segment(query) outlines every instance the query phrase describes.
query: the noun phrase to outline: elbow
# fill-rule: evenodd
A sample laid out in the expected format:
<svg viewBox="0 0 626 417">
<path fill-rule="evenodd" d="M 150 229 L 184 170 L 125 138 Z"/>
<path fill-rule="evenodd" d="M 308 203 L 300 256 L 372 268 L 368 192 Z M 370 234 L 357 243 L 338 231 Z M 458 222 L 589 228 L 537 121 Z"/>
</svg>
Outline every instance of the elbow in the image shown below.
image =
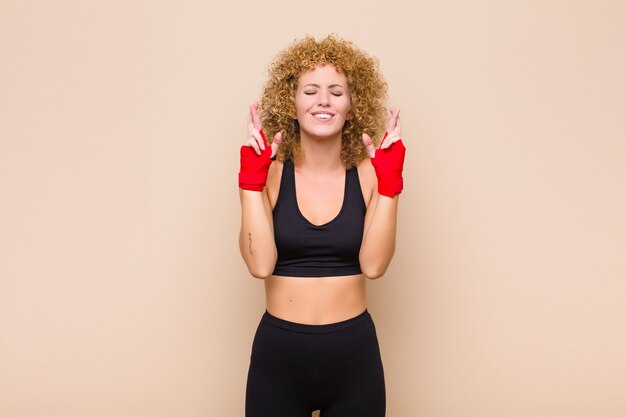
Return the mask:
<svg viewBox="0 0 626 417">
<path fill-rule="evenodd" d="M 265 264 L 260 264 L 248 265 L 248 269 L 250 274 L 255 278 L 260 279 L 264 279 L 272 275 L 274 270 L 275 263 L 263 263 Z"/>
<path fill-rule="evenodd" d="M 361 264 L 361 271 L 365 277 L 371 280 L 377 279 L 383 276 L 387 269 L 387 265 L 367 265 Z"/>
<path fill-rule="evenodd" d="M 255 278 L 264 279 L 272 275 L 274 270 L 277 259 L 277 251 L 256 254 L 255 256 L 246 252 L 242 249 L 241 253 L 249 273 Z"/>
<path fill-rule="evenodd" d="M 250 268 L 249 271 L 251 275 L 255 278 L 260 279 L 265 279 L 271 275 L 272 275 L 273 269 L 254 268 Z"/>
<path fill-rule="evenodd" d="M 383 276 L 386 272 L 391 261 L 391 256 L 368 256 L 367 254 L 361 253 L 360 256 L 360 264 L 361 270 L 365 277 L 372 280 L 377 279 Z"/>
<path fill-rule="evenodd" d="M 390 242 L 392 244 L 383 246 L 382 248 L 378 247 L 373 251 L 373 248 L 368 247 L 369 250 L 362 250 L 359 255 L 359 260 L 362 273 L 367 278 L 371 280 L 377 279 L 383 276 L 386 272 L 392 260 L 395 247 L 394 242 Z"/>
</svg>

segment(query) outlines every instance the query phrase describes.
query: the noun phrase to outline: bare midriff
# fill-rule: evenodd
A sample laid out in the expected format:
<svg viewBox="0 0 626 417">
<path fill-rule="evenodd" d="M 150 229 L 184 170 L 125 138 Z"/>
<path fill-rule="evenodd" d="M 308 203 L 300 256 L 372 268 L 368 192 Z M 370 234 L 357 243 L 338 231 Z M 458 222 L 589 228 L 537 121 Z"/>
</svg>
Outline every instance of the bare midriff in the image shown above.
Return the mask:
<svg viewBox="0 0 626 417">
<path fill-rule="evenodd" d="M 266 300 L 268 313 L 279 318 L 297 323 L 318 325 L 334 323 L 352 318 L 362 313 L 366 308 L 366 278 L 362 275 L 310 278 L 277 276 L 273 275 L 265 279 Z"/>
</svg>

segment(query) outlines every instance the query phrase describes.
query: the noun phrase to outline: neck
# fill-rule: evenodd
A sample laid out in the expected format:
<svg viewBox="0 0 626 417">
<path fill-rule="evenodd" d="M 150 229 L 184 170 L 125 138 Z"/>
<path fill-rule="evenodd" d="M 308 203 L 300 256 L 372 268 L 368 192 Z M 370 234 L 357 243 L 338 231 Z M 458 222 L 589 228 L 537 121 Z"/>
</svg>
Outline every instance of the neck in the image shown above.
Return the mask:
<svg viewBox="0 0 626 417">
<path fill-rule="evenodd" d="M 341 168 L 346 168 L 340 156 L 341 150 L 341 134 L 331 138 L 309 138 L 306 134 L 302 134 L 300 138 L 300 144 L 304 153 L 304 157 L 301 163 L 301 166 L 321 171 L 329 171 Z"/>
</svg>

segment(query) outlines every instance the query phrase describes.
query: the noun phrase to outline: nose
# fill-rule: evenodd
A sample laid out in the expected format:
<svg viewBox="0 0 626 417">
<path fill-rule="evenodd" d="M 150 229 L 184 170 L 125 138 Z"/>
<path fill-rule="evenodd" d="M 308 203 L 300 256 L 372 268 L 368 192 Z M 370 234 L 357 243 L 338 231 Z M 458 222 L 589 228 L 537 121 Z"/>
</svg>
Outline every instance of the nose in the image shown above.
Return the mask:
<svg viewBox="0 0 626 417">
<path fill-rule="evenodd" d="M 319 94 L 319 100 L 318 105 L 322 106 L 323 107 L 328 107 L 330 104 L 329 92 L 327 92 Z"/>
</svg>

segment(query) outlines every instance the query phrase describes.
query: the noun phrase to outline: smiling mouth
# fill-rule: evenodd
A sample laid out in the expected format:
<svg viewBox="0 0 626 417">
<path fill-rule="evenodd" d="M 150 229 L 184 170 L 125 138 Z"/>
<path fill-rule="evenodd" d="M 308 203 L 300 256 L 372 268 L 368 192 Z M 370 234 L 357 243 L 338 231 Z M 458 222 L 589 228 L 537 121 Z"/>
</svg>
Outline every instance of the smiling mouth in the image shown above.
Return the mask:
<svg viewBox="0 0 626 417">
<path fill-rule="evenodd" d="M 335 115 L 331 113 L 319 112 L 317 113 L 312 113 L 313 117 L 314 117 L 319 120 L 329 120 Z"/>
</svg>

